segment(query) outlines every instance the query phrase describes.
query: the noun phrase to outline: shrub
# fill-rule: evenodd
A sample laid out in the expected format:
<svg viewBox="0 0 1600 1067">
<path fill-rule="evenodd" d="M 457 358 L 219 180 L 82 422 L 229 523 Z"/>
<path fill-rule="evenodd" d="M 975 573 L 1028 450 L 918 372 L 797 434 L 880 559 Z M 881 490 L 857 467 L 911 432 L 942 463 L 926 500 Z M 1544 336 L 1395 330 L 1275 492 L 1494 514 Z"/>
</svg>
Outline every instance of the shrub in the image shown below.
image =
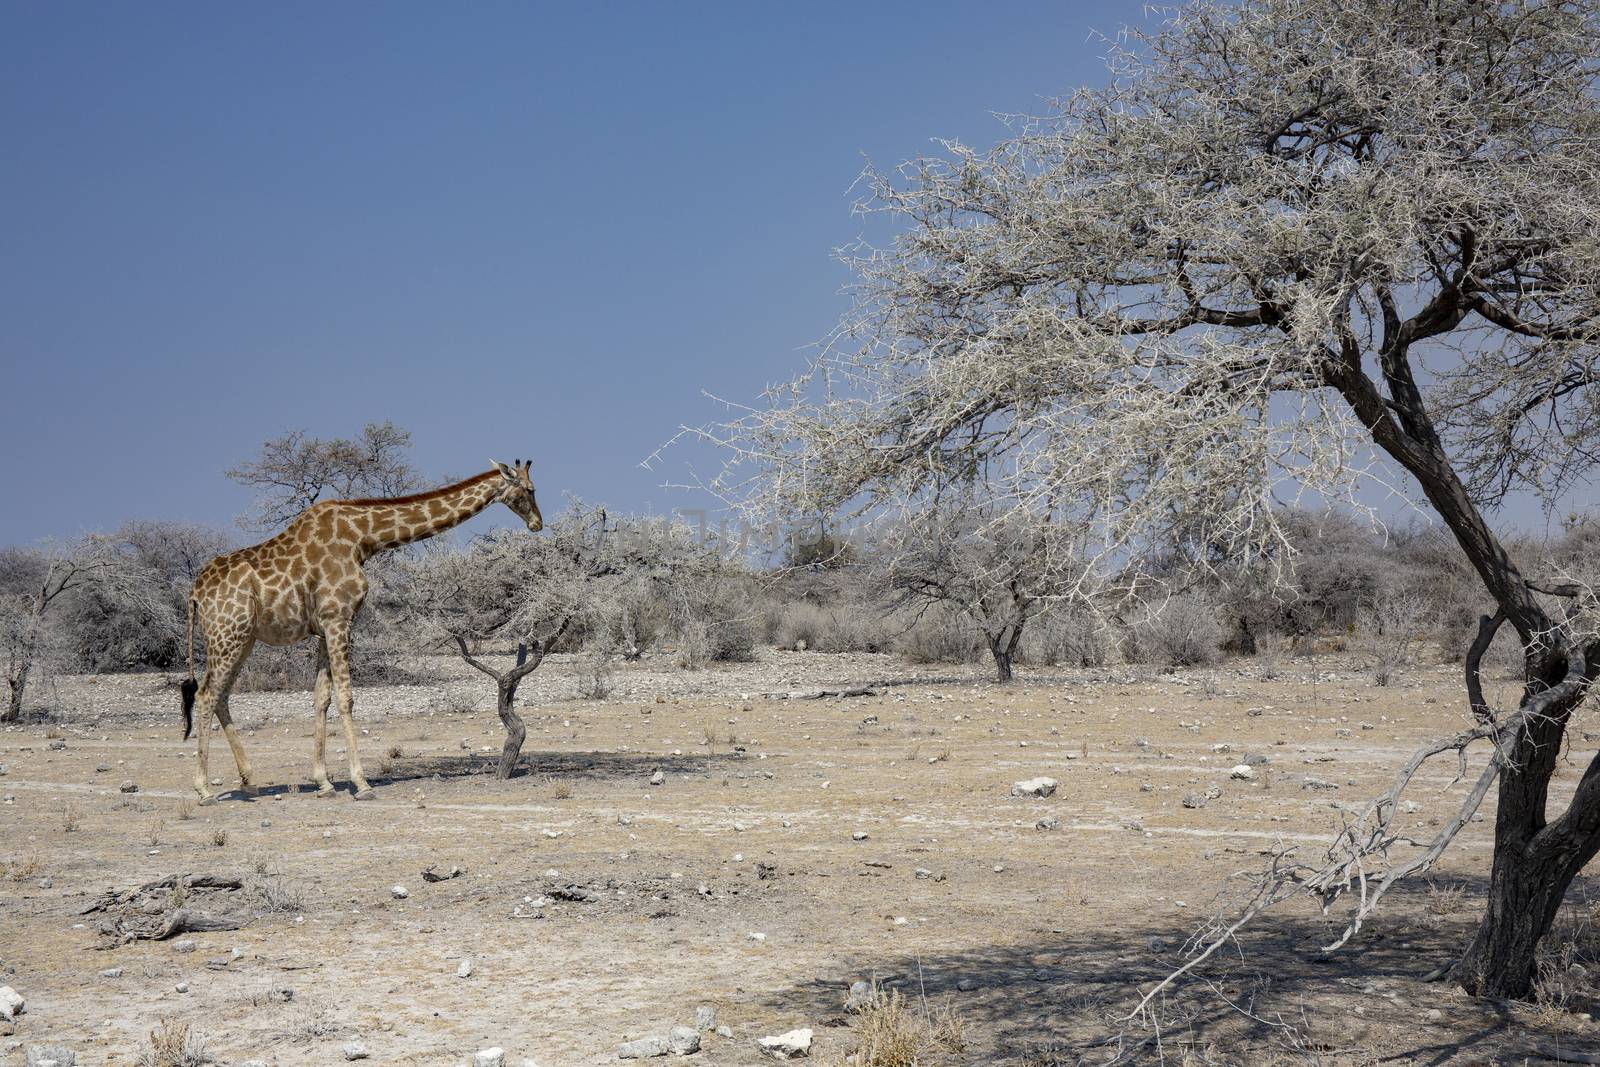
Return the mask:
<svg viewBox="0 0 1600 1067">
<path fill-rule="evenodd" d="M 1130 630 L 1131 640 L 1125 644 L 1124 654 L 1127 661 L 1178 667 L 1209 665 L 1219 660 L 1223 632 L 1211 602 L 1198 594 L 1188 593 L 1171 597 L 1158 611 L 1136 623 Z"/>
</svg>

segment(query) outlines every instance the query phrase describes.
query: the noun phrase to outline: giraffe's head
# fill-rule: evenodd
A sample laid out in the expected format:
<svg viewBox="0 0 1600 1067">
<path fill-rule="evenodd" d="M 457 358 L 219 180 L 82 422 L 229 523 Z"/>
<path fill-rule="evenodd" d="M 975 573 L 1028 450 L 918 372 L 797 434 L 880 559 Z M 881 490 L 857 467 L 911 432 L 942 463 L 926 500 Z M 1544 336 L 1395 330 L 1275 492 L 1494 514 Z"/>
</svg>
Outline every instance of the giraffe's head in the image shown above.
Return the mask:
<svg viewBox="0 0 1600 1067">
<path fill-rule="evenodd" d="M 491 461 L 501 474 L 504 481 L 495 498 L 503 503 L 524 520 L 530 532 L 539 532 L 542 528 L 542 517 L 538 507 L 530 471 L 531 461 L 517 460 L 511 466 L 498 461 Z"/>
</svg>

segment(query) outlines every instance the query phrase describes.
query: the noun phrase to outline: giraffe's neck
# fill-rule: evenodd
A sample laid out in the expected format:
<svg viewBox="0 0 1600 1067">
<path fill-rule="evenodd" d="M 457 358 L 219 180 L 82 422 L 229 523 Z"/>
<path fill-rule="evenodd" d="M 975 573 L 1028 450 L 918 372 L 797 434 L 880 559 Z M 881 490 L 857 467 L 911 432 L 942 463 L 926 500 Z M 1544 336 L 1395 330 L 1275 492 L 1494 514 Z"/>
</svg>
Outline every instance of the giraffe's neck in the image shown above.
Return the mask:
<svg viewBox="0 0 1600 1067">
<path fill-rule="evenodd" d="M 340 506 L 350 509 L 352 522 L 360 532 L 363 557 L 368 558 L 375 554 L 437 535 L 466 521 L 493 503 L 501 488 L 501 480 L 497 472 L 492 471 L 433 492 L 394 500 L 368 500 L 347 502 Z"/>
</svg>

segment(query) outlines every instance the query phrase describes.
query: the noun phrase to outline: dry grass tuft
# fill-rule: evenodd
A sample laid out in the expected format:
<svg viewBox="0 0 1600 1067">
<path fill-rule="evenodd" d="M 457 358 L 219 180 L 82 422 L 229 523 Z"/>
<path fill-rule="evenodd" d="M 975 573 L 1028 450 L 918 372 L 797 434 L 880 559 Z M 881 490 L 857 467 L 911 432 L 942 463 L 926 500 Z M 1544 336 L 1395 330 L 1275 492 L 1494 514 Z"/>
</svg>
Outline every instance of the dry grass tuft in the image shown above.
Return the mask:
<svg viewBox="0 0 1600 1067">
<path fill-rule="evenodd" d="M 44 869 L 44 863 L 36 853 L 27 857 L 6 862 L 0 864 L 0 876 L 15 882 L 20 882 L 39 875 Z"/>
<path fill-rule="evenodd" d="M 949 1002 L 932 1009 L 924 999 L 919 1010 L 909 1005 L 898 990 L 883 991 L 875 985 L 869 1001 L 860 1012 L 858 1032 L 861 1045 L 844 1060 L 847 1067 L 918 1067 L 938 1053 L 959 1054 L 965 1051 L 968 1043 L 964 1023 Z"/>
<path fill-rule="evenodd" d="M 215 847 L 224 847 L 227 842 L 227 831 L 219 828 L 212 831 L 211 844 Z"/>
<path fill-rule="evenodd" d="M 177 802 L 174 814 L 177 821 L 189 821 L 194 817 L 195 809 L 195 805 L 193 801 L 186 799 Z"/>
<path fill-rule="evenodd" d="M 206 1051 L 206 1041 L 202 1036 L 191 1031 L 189 1024 L 165 1017 L 149 1035 L 149 1048 L 142 1051 L 137 1061 L 138 1067 L 201 1067 L 216 1062 Z"/>
<path fill-rule="evenodd" d="M 67 833 L 73 833 L 80 827 L 82 818 L 81 813 L 75 804 L 68 802 L 62 807 L 62 832 Z"/>
</svg>

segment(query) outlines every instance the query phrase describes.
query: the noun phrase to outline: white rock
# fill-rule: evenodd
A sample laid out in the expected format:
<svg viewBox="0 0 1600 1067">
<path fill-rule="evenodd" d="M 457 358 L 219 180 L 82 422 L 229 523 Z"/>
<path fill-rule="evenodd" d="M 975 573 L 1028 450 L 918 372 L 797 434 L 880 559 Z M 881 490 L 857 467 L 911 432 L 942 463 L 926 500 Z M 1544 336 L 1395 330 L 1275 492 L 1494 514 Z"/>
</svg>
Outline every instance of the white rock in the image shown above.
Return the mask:
<svg viewBox="0 0 1600 1067">
<path fill-rule="evenodd" d="M 762 1052 L 777 1059 L 784 1060 L 809 1056 L 814 1031 L 809 1028 L 801 1028 L 776 1036 L 770 1036 L 759 1039 L 758 1044 Z"/>
<path fill-rule="evenodd" d="M 667 1037 L 656 1035 L 626 1042 L 618 1048 L 617 1057 L 623 1059 L 648 1058 L 666 1055 L 668 1050 Z"/>
<path fill-rule="evenodd" d="M 369 1058 L 370 1054 L 365 1045 L 357 1040 L 345 1045 L 342 1050 L 344 1058 L 348 1061 L 360 1060 Z"/>
<path fill-rule="evenodd" d="M 179 939 L 173 943 L 173 950 L 178 953 L 191 953 L 195 952 L 197 947 L 196 942 L 192 939 Z"/>
<path fill-rule="evenodd" d="M 692 1055 L 700 1050 L 701 1044 L 701 1038 L 699 1032 L 695 1028 L 686 1026 L 674 1026 L 667 1036 L 667 1049 L 670 1054 L 680 1056 Z"/>
<path fill-rule="evenodd" d="M 0 986 L 0 1019 L 11 1020 L 24 1013 L 26 1006 L 26 1000 L 10 986 Z"/>
<path fill-rule="evenodd" d="M 28 1047 L 25 1055 L 26 1067 L 76 1067 L 76 1053 L 66 1047 L 57 1045 L 33 1045 Z"/>
<path fill-rule="evenodd" d="M 1058 784 L 1056 780 L 1048 777 L 1039 777 L 1014 783 L 1011 792 L 1011 796 L 1029 796 L 1046 797 L 1055 793 Z"/>
<path fill-rule="evenodd" d="M 474 970 L 473 960 L 470 958 L 465 958 L 460 963 L 456 971 L 456 976 L 460 978 L 470 978 Z"/>
<path fill-rule="evenodd" d="M 702 1005 L 696 1009 L 695 1023 L 696 1029 L 703 1031 L 711 1031 L 717 1029 L 717 1011 L 714 1006 Z"/>
<path fill-rule="evenodd" d="M 653 786 L 659 786 L 665 783 L 665 779 L 664 772 L 658 770 L 654 772 L 649 780 L 649 784 Z"/>
<path fill-rule="evenodd" d="M 505 1060 L 505 1053 L 503 1049 L 498 1047 L 493 1047 L 476 1052 L 473 1058 L 473 1067 L 503 1067 Z"/>
<path fill-rule="evenodd" d="M 1240 764 L 1233 767 L 1230 772 L 1230 778 L 1237 780 L 1254 780 L 1256 776 L 1255 771 L 1250 765 L 1244 764 Z"/>
<path fill-rule="evenodd" d="M 398 899 L 406 899 L 409 895 L 408 889 L 403 885 L 396 884 L 392 886 L 390 891 L 393 898 Z"/>
</svg>

